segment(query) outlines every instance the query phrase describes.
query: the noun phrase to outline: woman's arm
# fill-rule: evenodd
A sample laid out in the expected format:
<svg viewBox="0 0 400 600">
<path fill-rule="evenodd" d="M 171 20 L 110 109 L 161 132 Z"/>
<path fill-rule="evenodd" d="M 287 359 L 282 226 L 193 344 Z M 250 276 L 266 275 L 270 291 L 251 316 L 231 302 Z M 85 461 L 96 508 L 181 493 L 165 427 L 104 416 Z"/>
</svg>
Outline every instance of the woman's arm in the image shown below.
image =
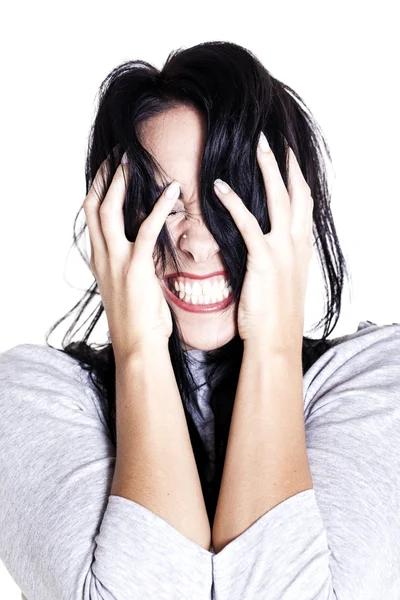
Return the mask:
<svg viewBox="0 0 400 600">
<path fill-rule="evenodd" d="M 259 343 L 245 346 L 232 416 L 223 474 L 212 534 L 213 546 L 216 553 L 220 552 L 228 543 L 235 539 L 263 515 L 280 503 L 300 492 L 313 488 L 306 447 L 303 407 L 303 386 L 301 352 L 295 351 L 280 352 L 268 351 L 268 345 Z"/>
<path fill-rule="evenodd" d="M 116 600 L 155 598 L 159 600 L 186 598 L 193 600 L 211 600 L 212 578 L 212 553 L 194 542 L 146 507 L 124 497 L 110 494 L 116 463 L 115 448 L 111 441 L 105 417 L 104 400 L 87 371 L 75 359 L 58 349 L 25 343 L 0 354 L 0 559 L 26 598 L 45 600 L 98 600 L 108 598 Z"/>
<path fill-rule="evenodd" d="M 117 456 L 111 494 L 121 496 L 141 504 L 165 520 L 188 538 L 209 550 L 211 541 L 211 531 L 181 399 L 173 370 L 167 344 L 151 341 L 142 345 L 140 349 L 128 359 L 116 363 L 116 406 Z"/>
<path fill-rule="evenodd" d="M 238 308 L 238 332 L 244 343 L 243 357 L 233 410 L 223 475 L 213 528 L 213 544 L 216 554 L 246 530 L 258 519 L 280 503 L 300 492 L 314 488 L 307 457 L 303 408 L 302 348 L 304 324 L 304 308 L 309 266 L 313 253 L 312 219 L 314 203 L 310 187 L 306 181 L 293 150 L 288 145 L 286 157 L 287 186 L 283 180 L 278 163 L 262 130 L 257 149 L 257 158 L 264 181 L 267 205 L 271 226 L 270 232 L 264 234 L 257 220 L 244 203 L 229 185 L 225 184 L 218 194 L 232 216 L 245 242 L 248 251 L 246 271 L 242 286 Z"/>
<path fill-rule="evenodd" d="M 213 557 L 213 576 L 215 600 L 296 599 L 332 600 L 340 598 L 396 598 L 399 588 L 400 556 L 398 540 L 400 535 L 400 496 L 399 491 L 400 451 L 399 437 L 400 425 L 400 323 L 371 327 L 347 337 L 343 342 L 326 351 L 305 373 L 303 382 L 304 396 L 304 418 L 308 458 L 314 487 L 293 495 L 270 510 Z M 260 462 L 258 476 L 248 483 L 260 497 L 258 510 L 255 496 L 252 506 L 254 514 L 246 514 L 246 507 L 241 514 L 237 503 L 229 508 L 250 521 L 256 518 L 262 502 L 261 494 L 271 489 L 270 477 L 273 469 L 274 453 L 266 457 L 261 452 L 254 458 Z M 261 432 L 254 419 L 248 419 L 249 430 L 242 448 L 242 453 L 253 447 L 254 437 Z M 290 439 L 289 430 L 297 421 L 295 413 L 283 415 L 283 407 L 277 425 L 285 418 L 288 428 L 280 428 L 283 437 Z M 275 398 L 297 412 L 298 404 L 279 394 Z M 273 429 L 266 422 L 265 435 L 278 442 L 278 429 Z M 253 393 L 249 387 L 250 397 L 241 397 L 242 403 L 254 408 Z M 262 434 L 259 440 L 266 453 L 271 450 L 271 444 Z M 273 397 L 260 397 L 260 404 L 270 410 Z M 269 364 L 265 354 L 265 369 L 274 374 L 273 363 Z M 236 447 L 237 438 L 231 437 L 231 450 Z M 266 409 L 262 408 L 259 413 L 265 422 Z M 227 531 L 227 537 L 236 535 L 234 528 Z M 241 481 L 233 482 L 240 494 Z M 237 418 L 236 424 L 243 425 L 242 434 L 246 424 Z M 270 503 L 269 498 L 265 497 L 265 509 Z M 237 465 L 242 457 L 237 453 Z M 224 513 L 228 525 L 229 514 Z M 264 469 L 267 458 L 271 461 Z M 244 490 L 241 496 L 246 503 Z"/>
</svg>

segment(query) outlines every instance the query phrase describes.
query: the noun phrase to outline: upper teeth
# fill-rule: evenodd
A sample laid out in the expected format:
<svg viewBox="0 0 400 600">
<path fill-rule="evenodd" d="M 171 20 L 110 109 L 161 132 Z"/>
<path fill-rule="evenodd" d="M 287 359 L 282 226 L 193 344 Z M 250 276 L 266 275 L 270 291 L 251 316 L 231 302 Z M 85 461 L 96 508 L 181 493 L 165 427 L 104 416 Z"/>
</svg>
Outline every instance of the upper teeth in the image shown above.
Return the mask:
<svg viewBox="0 0 400 600">
<path fill-rule="evenodd" d="M 222 279 L 218 281 L 215 281 L 212 285 L 209 280 L 205 280 L 200 283 L 199 281 L 195 281 L 191 285 L 187 280 L 185 284 L 182 281 L 174 280 L 174 287 L 177 292 L 183 292 L 188 295 L 210 295 L 217 294 L 219 290 L 223 290 L 225 287 L 229 287 L 229 283 L 226 279 Z"/>
<path fill-rule="evenodd" d="M 230 282 L 223 278 L 214 281 L 211 285 L 210 280 L 196 281 L 191 282 L 174 279 L 174 285 L 175 289 L 179 294 L 180 299 L 193 304 L 205 304 L 214 303 L 228 297 L 232 292 Z"/>
</svg>

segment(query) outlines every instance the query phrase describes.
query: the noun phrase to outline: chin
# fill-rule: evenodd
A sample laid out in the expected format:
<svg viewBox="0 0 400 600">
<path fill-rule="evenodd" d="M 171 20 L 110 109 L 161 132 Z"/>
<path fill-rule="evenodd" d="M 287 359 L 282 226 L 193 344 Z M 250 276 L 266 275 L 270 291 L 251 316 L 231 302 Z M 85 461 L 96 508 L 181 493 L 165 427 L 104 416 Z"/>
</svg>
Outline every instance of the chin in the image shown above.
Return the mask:
<svg viewBox="0 0 400 600">
<path fill-rule="evenodd" d="M 185 341 L 181 339 L 181 347 L 184 352 L 192 350 L 209 351 L 217 349 L 223 346 L 232 340 L 236 333 L 226 337 L 227 338 L 216 340 L 206 340 L 202 339 L 196 340 L 193 339 Z"/>
</svg>

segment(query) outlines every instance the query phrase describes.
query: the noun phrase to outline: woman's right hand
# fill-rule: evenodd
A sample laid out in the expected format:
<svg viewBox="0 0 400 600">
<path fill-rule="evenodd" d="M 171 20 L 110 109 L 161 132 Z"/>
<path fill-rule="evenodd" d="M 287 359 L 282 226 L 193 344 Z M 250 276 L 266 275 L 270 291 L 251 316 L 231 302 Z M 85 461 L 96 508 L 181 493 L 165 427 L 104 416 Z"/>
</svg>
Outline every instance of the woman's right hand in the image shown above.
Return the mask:
<svg viewBox="0 0 400 600">
<path fill-rule="evenodd" d="M 167 345 L 173 327 L 170 309 L 163 293 L 161 280 L 156 276 L 153 254 L 156 241 L 168 215 L 179 193 L 179 182 L 172 182 L 158 199 L 149 215 L 140 226 L 135 243 L 129 242 L 125 236 L 123 210 L 126 188 L 125 180 L 128 176 L 128 170 L 121 163 L 117 169 L 107 192 L 103 199 L 102 180 L 103 169 L 107 169 L 108 163 L 106 159 L 99 168 L 91 187 L 83 203 L 90 239 L 91 250 L 90 267 L 96 279 L 107 318 L 115 360 L 123 360 L 133 355 L 143 344 L 153 340 Z M 166 197 L 166 191 L 176 186 L 175 195 L 171 198 Z"/>
</svg>

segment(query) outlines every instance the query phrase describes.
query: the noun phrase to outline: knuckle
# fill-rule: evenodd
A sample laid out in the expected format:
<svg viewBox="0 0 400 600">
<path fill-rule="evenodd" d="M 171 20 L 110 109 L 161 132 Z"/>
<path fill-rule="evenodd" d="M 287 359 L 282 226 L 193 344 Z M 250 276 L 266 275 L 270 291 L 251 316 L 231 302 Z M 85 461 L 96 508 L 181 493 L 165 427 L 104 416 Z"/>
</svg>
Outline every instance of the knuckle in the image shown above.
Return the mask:
<svg viewBox="0 0 400 600">
<path fill-rule="evenodd" d="M 261 153 L 259 153 L 261 161 L 267 166 L 271 166 L 277 164 L 276 158 L 274 154 L 271 149 L 270 149 L 265 152 Z"/>
<path fill-rule="evenodd" d="M 278 231 L 268 233 L 268 241 L 270 248 L 278 253 L 278 255 L 282 256 L 291 251 L 291 244 L 292 240 L 284 231 L 280 232 Z"/>
<path fill-rule="evenodd" d="M 97 281 L 98 279 L 98 275 L 101 271 L 101 268 L 96 258 L 90 260 L 90 268 Z"/>
<path fill-rule="evenodd" d="M 87 195 L 83 202 L 83 205 L 82 205 L 85 212 L 86 213 L 88 209 L 94 205 L 93 199 L 92 199 L 90 195 Z"/>
<path fill-rule="evenodd" d="M 255 224 L 259 224 L 258 223 L 255 217 L 251 214 L 244 218 L 242 223 L 241 224 L 239 229 L 244 233 L 249 233 L 254 230 L 254 228 Z"/>
<path fill-rule="evenodd" d="M 109 216 L 112 212 L 112 207 L 111 203 L 106 200 L 102 202 L 100 206 L 99 211 L 100 216 Z"/>
<path fill-rule="evenodd" d="M 304 231 L 303 231 L 298 228 L 291 230 L 291 242 L 296 246 L 302 245 L 305 241 L 305 236 Z"/>
<path fill-rule="evenodd" d="M 304 231 L 300 231 L 296 230 L 291 233 L 291 239 L 293 247 L 295 253 L 299 253 L 303 254 L 304 252 L 307 254 L 310 248 L 313 249 L 313 243 L 312 236 L 304 233 Z"/>
<path fill-rule="evenodd" d="M 119 164 L 118 168 L 116 170 L 113 178 L 118 186 L 123 186 L 125 189 L 126 181 L 126 173 L 122 164 Z"/>
</svg>

